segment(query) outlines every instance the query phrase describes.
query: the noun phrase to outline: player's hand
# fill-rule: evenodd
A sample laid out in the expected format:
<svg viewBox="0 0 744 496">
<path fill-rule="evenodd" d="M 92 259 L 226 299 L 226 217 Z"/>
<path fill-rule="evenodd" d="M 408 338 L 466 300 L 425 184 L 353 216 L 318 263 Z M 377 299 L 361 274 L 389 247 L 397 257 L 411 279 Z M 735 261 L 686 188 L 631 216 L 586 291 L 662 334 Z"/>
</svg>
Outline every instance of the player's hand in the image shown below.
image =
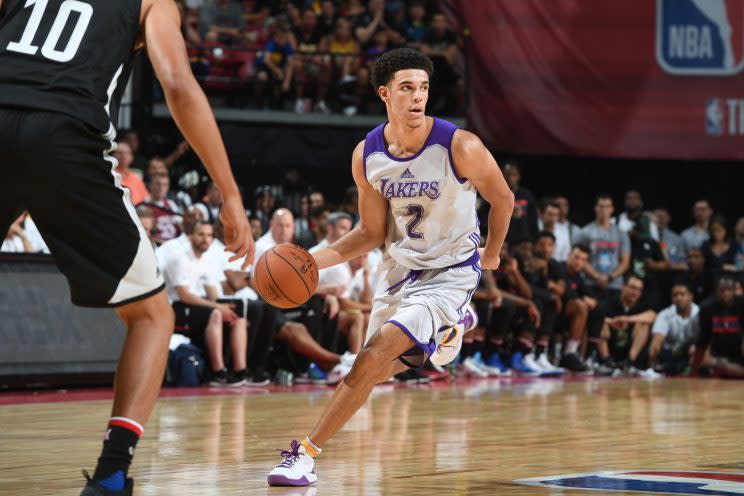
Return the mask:
<svg viewBox="0 0 744 496">
<path fill-rule="evenodd" d="M 244 273 L 253 262 L 255 251 L 254 241 L 242 201 L 238 195 L 234 197 L 225 197 L 221 211 L 220 218 L 224 226 L 225 250 L 235 254 L 228 260 L 231 262 L 245 257 L 241 269 Z"/>
<path fill-rule="evenodd" d="M 340 310 L 340 304 L 338 298 L 332 295 L 327 295 L 325 299 L 324 306 L 324 312 L 328 315 L 329 319 L 334 319 Z"/>
<path fill-rule="evenodd" d="M 533 321 L 536 328 L 540 327 L 541 321 L 541 315 L 539 310 L 534 303 L 530 302 L 529 306 L 527 307 L 527 311 L 529 318 Z"/>
<path fill-rule="evenodd" d="M 478 252 L 480 256 L 480 264 L 483 270 L 494 270 L 498 269 L 501 260 L 499 254 L 491 254 L 486 252 L 485 248 L 478 248 Z"/>
</svg>

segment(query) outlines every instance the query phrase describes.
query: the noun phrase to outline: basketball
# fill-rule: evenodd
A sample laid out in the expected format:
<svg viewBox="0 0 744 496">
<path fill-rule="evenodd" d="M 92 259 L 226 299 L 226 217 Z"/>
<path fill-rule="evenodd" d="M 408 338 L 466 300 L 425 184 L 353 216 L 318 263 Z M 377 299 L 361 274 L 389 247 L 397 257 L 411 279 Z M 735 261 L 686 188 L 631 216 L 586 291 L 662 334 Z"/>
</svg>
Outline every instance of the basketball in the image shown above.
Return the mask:
<svg viewBox="0 0 744 496">
<path fill-rule="evenodd" d="M 293 308 L 304 304 L 315 293 L 318 283 L 318 270 L 315 260 L 304 248 L 288 243 L 284 243 L 270 249 L 263 253 L 256 263 L 254 271 L 255 286 L 260 296 L 268 303 L 279 308 Z"/>
</svg>

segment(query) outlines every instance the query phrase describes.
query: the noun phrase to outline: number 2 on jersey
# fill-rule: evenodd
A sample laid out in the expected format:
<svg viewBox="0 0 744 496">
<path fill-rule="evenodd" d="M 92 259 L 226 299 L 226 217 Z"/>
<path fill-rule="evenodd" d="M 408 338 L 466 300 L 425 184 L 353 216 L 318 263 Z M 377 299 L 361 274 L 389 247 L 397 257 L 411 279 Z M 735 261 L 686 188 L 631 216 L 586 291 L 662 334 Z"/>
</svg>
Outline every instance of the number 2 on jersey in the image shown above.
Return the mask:
<svg viewBox="0 0 744 496">
<path fill-rule="evenodd" d="M 409 204 L 407 211 L 408 215 L 412 215 L 413 217 L 406 226 L 407 236 L 412 239 L 423 239 L 424 237 L 423 233 L 421 233 L 415 230 L 418 225 L 422 222 L 424 214 L 424 208 L 422 205 L 414 204 Z"/>
<path fill-rule="evenodd" d="M 73 59 L 77 52 L 83 37 L 86 31 L 93 13 L 92 5 L 76 0 L 65 0 L 61 5 L 54 22 L 42 46 L 41 53 L 45 58 L 58 62 L 67 62 Z M 29 55 L 35 55 L 39 47 L 32 44 L 35 38 L 47 6 L 49 0 L 26 0 L 24 8 L 33 7 L 29 20 L 20 40 L 16 42 L 9 42 L 6 50 Z M 72 12 L 79 13 L 75 26 L 65 48 L 57 51 L 57 45 Z"/>
</svg>

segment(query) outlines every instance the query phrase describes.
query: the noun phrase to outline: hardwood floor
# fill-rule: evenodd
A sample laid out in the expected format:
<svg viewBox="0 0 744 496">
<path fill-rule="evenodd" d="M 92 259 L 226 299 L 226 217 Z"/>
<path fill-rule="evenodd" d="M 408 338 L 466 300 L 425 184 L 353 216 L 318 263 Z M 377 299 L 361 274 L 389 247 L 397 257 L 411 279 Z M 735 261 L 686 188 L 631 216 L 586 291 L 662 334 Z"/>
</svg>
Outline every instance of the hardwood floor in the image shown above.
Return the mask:
<svg viewBox="0 0 744 496">
<path fill-rule="evenodd" d="M 591 494 L 584 491 L 547 489 L 514 483 L 519 479 L 614 470 L 744 472 L 744 384 L 730 381 L 669 379 L 659 381 L 590 379 L 578 381 L 545 380 L 519 381 L 492 380 L 455 385 L 377 388 L 369 402 L 326 447 L 315 466 L 320 480 L 311 489 L 267 488 L 265 475 L 280 459 L 274 448 L 286 448 L 291 439 L 301 439 L 310 430 L 330 395 L 330 390 L 260 394 L 235 394 L 161 398 L 146 429 L 131 470 L 137 495 L 343 495 L 432 494 L 565 495 Z M 79 468 L 94 468 L 104 424 L 110 408 L 109 400 L 0 405 L 0 495 L 77 495 L 82 485 Z M 694 494 L 744 494 L 744 478 L 721 492 L 703 492 Z"/>
</svg>

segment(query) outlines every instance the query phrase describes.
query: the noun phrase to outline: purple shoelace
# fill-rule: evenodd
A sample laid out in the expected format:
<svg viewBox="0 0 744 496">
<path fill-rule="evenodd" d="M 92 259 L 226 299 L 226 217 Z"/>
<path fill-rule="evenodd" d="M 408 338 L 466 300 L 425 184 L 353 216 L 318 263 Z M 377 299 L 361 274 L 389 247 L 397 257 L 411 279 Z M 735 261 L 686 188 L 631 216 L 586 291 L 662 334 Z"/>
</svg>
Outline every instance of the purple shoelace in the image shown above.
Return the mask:
<svg viewBox="0 0 744 496">
<path fill-rule="evenodd" d="M 290 468 L 294 465 L 295 461 L 299 458 L 299 451 L 300 443 L 295 440 L 291 441 L 291 450 L 288 451 L 286 450 L 277 449 L 282 457 L 284 457 L 284 461 L 278 465 L 279 467 Z"/>
</svg>

